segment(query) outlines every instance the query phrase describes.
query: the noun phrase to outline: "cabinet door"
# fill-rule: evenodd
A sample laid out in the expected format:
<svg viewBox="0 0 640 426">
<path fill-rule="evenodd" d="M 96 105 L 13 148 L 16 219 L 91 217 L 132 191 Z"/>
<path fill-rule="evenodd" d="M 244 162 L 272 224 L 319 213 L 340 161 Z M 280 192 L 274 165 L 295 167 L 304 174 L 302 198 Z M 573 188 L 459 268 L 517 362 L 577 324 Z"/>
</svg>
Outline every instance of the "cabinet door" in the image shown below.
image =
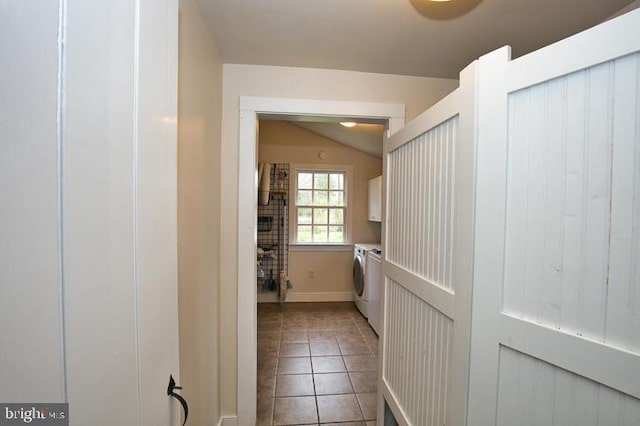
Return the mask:
<svg viewBox="0 0 640 426">
<path fill-rule="evenodd" d="M 381 222 L 382 217 L 381 212 L 381 193 L 382 175 L 368 181 L 368 220 L 371 221 Z"/>
</svg>

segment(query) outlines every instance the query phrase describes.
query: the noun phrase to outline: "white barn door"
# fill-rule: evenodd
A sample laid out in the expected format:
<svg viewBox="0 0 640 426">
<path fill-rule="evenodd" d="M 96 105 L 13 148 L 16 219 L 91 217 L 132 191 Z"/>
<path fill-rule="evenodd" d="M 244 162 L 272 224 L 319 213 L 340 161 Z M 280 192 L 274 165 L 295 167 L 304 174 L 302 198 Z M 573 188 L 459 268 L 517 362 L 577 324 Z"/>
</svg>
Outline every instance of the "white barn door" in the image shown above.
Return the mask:
<svg viewBox="0 0 640 426">
<path fill-rule="evenodd" d="M 384 187 L 385 218 L 383 231 L 384 323 L 381 341 L 382 366 L 380 382 L 383 396 L 401 425 L 465 425 L 470 330 L 472 259 L 474 164 L 475 153 L 474 116 L 476 81 L 476 65 L 472 64 L 461 73 L 461 87 L 385 141 L 384 175 L 386 180 Z"/>
<path fill-rule="evenodd" d="M 511 62 L 508 47 L 480 59 L 477 211 L 474 278 L 472 348 L 468 422 L 469 426 L 552 425 L 640 425 L 640 204 L 640 17 L 640 10 Z"/>
</svg>

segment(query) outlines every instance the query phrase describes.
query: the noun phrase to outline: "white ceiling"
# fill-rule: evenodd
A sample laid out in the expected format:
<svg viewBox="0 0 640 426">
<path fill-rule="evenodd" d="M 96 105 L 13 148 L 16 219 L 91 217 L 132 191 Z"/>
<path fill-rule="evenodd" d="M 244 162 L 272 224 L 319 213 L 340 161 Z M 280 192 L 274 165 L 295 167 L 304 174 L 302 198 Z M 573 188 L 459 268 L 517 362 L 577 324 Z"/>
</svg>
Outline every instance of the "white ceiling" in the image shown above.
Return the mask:
<svg viewBox="0 0 640 426">
<path fill-rule="evenodd" d="M 512 57 L 517 57 L 600 23 L 630 4 L 633 0 L 453 0 L 448 3 L 436 3 L 425 0 L 196 0 L 206 25 L 209 29 L 224 63 L 306 67 L 458 79 L 459 71 L 481 55 L 507 44 L 512 45 Z M 381 157 L 383 126 L 358 126 L 349 130 L 335 123 L 318 123 L 328 118 L 308 117 L 288 117 L 296 125 L 377 157 Z M 262 119 L 284 119 L 280 116 Z"/>
<path fill-rule="evenodd" d="M 435 19 L 422 16 L 412 4 L 427 0 L 196 0 L 224 63 L 272 65 L 336 69 L 458 79 L 458 72 L 479 56 L 507 44 L 512 46 L 513 57 L 519 56 L 597 24 L 629 4 L 631 0 L 455 0 L 449 3 L 429 3 L 426 8 L 452 8 L 479 3 L 466 14 L 452 19 Z"/>
</svg>

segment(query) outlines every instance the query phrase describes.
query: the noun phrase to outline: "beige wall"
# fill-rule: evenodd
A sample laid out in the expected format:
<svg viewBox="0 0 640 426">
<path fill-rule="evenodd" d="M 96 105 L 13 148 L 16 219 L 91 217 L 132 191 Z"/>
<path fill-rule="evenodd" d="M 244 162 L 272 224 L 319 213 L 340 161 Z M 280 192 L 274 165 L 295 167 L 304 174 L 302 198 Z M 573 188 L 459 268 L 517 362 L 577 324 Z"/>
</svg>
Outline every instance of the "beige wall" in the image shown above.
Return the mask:
<svg viewBox="0 0 640 426">
<path fill-rule="evenodd" d="M 189 422 L 195 425 L 215 425 L 220 417 L 218 357 L 218 303 L 219 279 L 218 275 L 220 200 L 220 150 L 222 82 L 222 65 L 215 46 L 191 0 L 180 0 L 179 60 L 178 173 L 178 257 L 180 340 L 180 383 L 184 388 L 183 393 L 188 400 L 190 409 Z"/>
<path fill-rule="evenodd" d="M 352 190 L 350 203 L 351 221 L 351 239 L 348 243 L 361 242 L 380 242 L 380 223 L 368 222 L 367 217 L 367 180 L 382 174 L 382 160 L 378 158 L 351 148 L 290 123 L 281 121 L 261 120 L 259 127 L 259 162 L 284 163 L 348 165 L 352 166 Z M 351 274 L 353 255 L 351 250 L 296 251 L 293 246 L 289 254 L 289 276 L 294 286 L 289 295 L 290 299 L 297 300 L 298 293 L 348 293 L 352 291 Z M 313 269 L 316 273 L 315 278 L 309 278 L 308 269 Z M 318 155 L 319 151 L 324 151 L 327 156 L 321 160 Z M 328 300 L 334 300 L 327 294 Z"/>
<path fill-rule="evenodd" d="M 405 103 L 407 120 L 413 118 L 457 87 L 457 80 L 451 80 L 376 74 L 347 71 L 225 64 L 223 70 L 222 177 L 221 196 L 222 208 L 220 266 L 221 279 L 220 306 L 220 333 L 222 388 L 222 415 L 232 415 L 236 414 L 237 370 L 236 360 L 237 304 L 237 202 L 238 180 L 238 136 L 239 117 L 238 110 L 240 96 L 255 96 L 393 103 Z"/>
</svg>

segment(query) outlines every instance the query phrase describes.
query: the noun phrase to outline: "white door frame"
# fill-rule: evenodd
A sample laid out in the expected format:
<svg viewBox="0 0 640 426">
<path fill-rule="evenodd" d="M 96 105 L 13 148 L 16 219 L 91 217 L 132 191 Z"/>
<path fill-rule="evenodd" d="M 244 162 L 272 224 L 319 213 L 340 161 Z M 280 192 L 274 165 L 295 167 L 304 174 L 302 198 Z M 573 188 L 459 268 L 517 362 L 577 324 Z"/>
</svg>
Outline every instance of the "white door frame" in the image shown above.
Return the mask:
<svg viewBox="0 0 640 426">
<path fill-rule="evenodd" d="M 404 125 L 405 106 L 401 104 L 373 103 L 342 101 L 253 97 L 244 97 L 240 98 L 239 125 L 238 202 L 238 229 L 237 268 L 238 290 L 237 319 L 237 424 L 242 425 L 254 425 L 256 420 L 257 374 L 257 337 L 256 270 L 257 232 L 256 228 L 257 202 L 257 126 L 259 114 L 270 114 L 373 118 L 387 120 L 389 133 L 393 133 Z"/>
</svg>

